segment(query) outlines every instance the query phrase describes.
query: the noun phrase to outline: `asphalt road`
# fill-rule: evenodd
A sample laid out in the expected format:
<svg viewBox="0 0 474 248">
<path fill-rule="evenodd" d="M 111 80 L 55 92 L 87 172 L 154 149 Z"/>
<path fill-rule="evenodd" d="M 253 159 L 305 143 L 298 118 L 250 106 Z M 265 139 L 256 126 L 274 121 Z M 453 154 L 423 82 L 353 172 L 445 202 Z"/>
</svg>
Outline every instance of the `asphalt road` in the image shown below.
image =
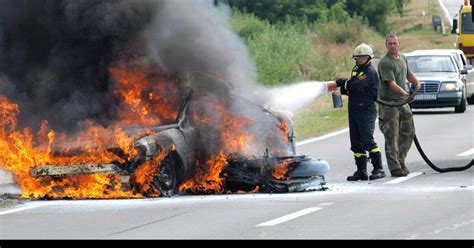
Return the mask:
<svg viewBox="0 0 474 248">
<path fill-rule="evenodd" d="M 348 182 L 344 179 L 355 169 L 349 146 L 348 132 L 343 130 L 337 135 L 307 143 L 299 142 L 297 152 L 326 160 L 331 164 L 331 170 L 327 177 L 329 190 L 287 194 L 257 194 L 202 196 L 181 196 L 169 198 L 134 200 L 115 200 L 33 201 L 11 208 L 0 210 L 0 239 L 470 239 L 474 239 L 474 169 L 461 172 L 441 174 L 430 169 L 423 161 L 413 146 L 407 160 L 411 173 L 407 178 L 399 179 L 390 177 L 370 182 Z M 474 157 L 474 106 L 470 105 L 464 114 L 454 114 L 452 109 L 438 109 L 423 111 L 416 111 L 415 118 L 418 136 L 427 154 L 435 164 L 442 166 L 454 166 L 467 164 Z M 383 138 L 377 129 L 376 139 L 383 151 Z"/>
</svg>

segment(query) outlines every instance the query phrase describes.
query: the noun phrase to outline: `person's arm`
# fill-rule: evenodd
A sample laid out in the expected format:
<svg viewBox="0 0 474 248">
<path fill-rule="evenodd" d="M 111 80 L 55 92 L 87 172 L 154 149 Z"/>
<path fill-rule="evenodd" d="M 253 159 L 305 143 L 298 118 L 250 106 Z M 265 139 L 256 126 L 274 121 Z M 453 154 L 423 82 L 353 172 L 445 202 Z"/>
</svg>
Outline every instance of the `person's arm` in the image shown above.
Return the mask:
<svg viewBox="0 0 474 248">
<path fill-rule="evenodd" d="M 411 84 L 412 82 L 412 88 L 418 90 L 420 89 L 420 85 L 421 86 L 419 81 L 413 73 L 409 70 L 408 72 L 407 79 Z"/>
<path fill-rule="evenodd" d="M 404 90 L 406 89 L 402 89 L 395 81 L 385 81 L 385 84 L 386 82 L 390 89 L 390 90 L 403 97 L 408 97 L 409 95 L 409 93 Z"/>
<path fill-rule="evenodd" d="M 406 79 L 411 83 L 412 83 L 412 87 L 410 88 L 414 89 L 419 90 L 421 86 L 420 82 L 419 81 L 409 67 L 409 64 L 407 58 L 404 56 L 402 56 L 407 66 L 407 75 Z"/>
</svg>

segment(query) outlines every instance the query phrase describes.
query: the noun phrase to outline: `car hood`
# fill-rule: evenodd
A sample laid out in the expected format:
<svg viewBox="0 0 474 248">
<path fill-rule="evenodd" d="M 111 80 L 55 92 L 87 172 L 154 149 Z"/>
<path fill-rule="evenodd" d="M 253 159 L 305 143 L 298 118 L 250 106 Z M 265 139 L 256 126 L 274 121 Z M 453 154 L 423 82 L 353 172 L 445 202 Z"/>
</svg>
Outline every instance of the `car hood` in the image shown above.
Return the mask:
<svg viewBox="0 0 474 248">
<path fill-rule="evenodd" d="M 428 73 L 415 73 L 415 76 L 421 81 L 438 81 L 453 80 L 457 78 L 457 74 L 456 73 L 442 72 L 432 72 Z"/>
</svg>

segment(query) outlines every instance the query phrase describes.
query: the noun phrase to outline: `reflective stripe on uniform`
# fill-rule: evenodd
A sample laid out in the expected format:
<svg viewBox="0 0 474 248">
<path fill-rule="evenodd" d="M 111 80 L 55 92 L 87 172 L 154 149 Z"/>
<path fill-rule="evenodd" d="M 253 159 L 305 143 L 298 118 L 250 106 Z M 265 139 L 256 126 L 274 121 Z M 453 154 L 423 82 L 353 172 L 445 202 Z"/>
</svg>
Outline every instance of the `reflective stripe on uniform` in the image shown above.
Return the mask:
<svg viewBox="0 0 474 248">
<path fill-rule="evenodd" d="M 359 77 L 365 74 L 364 73 L 363 71 L 359 72 L 355 70 L 353 71 L 352 72 L 352 77 Z"/>
<path fill-rule="evenodd" d="M 376 147 L 378 148 L 375 148 L 371 150 L 370 149 L 370 153 L 372 153 L 381 152 L 380 148 Z"/>
<path fill-rule="evenodd" d="M 363 157 L 363 156 L 367 157 L 368 156 L 364 153 L 354 153 L 354 156 L 357 158 Z"/>
</svg>

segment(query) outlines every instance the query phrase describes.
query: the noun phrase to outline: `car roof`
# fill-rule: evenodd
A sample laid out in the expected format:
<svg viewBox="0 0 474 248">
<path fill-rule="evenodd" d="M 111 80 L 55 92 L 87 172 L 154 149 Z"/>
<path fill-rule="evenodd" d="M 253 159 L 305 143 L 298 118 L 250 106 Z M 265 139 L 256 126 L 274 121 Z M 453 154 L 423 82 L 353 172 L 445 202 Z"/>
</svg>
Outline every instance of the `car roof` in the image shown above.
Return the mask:
<svg viewBox="0 0 474 248">
<path fill-rule="evenodd" d="M 455 53 L 460 54 L 458 53 L 463 53 L 461 50 L 457 49 L 427 49 L 425 50 L 417 50 L 407 53 L 404 54 L 407 56 L 426 55 L 451 55 Z"/>
</svg>

